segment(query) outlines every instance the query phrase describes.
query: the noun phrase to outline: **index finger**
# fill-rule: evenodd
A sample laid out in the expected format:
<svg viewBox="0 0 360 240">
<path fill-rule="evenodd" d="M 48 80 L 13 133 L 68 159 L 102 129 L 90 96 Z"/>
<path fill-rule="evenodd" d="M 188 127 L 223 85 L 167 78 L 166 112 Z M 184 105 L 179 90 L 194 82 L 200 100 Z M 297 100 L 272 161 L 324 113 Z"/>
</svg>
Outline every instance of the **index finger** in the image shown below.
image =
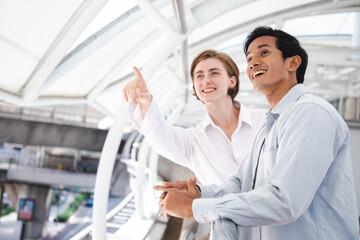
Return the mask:
<svg viewBox="0 0 360 240">
<path fill-rule="evenodd" d="M 141 82 L 142 85 L 144 81 L 142 74 L 141 73 L 136 66 L 133 66 L 133 70 L 135 74 L 137 79 Z"/>
<path fill-rule="evenodd" d="M 157 191 L 163 191 L 168 192 L 172 190 L 173 189 L 175 188 L 165 186 L 157 185 L 152 187 L 154 188 L 153 189 Z"/>
</svg>

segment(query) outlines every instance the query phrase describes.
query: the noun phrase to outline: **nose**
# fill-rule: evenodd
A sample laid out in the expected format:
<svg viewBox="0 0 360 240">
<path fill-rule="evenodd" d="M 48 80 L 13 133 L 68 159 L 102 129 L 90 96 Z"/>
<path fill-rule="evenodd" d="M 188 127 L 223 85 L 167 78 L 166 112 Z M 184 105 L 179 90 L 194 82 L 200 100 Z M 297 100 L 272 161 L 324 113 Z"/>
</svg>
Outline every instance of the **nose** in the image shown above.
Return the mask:
<svg viewBox="0 0 360 240">
<path fill-rule="evenodd" d="M 211 82 L 210 78 L 208 74 L 205 74 L 203 81 L 203 83 L 208 84 Z"/>
<path fill-rule="evenodd" d="M 252 58 L 250 62 L 248 62 L 248 65 L 250 69 L 252 69 L 260 65 L 260 63 L 258 59 L 256 58 Z"/>
</svg>

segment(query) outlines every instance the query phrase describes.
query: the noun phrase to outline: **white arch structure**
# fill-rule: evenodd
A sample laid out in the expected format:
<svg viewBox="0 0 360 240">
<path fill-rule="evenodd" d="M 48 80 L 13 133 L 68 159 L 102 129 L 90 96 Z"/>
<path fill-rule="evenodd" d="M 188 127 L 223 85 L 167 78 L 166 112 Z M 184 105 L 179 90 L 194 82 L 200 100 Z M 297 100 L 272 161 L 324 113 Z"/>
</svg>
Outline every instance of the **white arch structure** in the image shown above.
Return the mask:
<svg viewBox="0 0 360 240">
<path fill-rule="evenodd" d="M 101 156 L 95 190 L 93 221 L 94 225 L 94 239 L 105 239 L 105 212 L 112 168 L 122 135 L 124 126 L 130 126 L 127 116 L 127 106 L 122 99 L 122 86 L 133 78 L 132 66 L 137 65 L 141 70 L 155 99 L 159 104 L 162 111 L 175 123 L 186 127 L 194 125 L 201 119 L 204 112 L 201 104 L 191 97 L 192 87 L 187 74 L 191 60 L 199 51 L 209 48 L 215 48 L 229 53 L 240 67 L 241 72 L 239 100 L 252 107 L 266 107 L 263 97 L 253 91 L 250 81 L 243 76 L 246 63 L 242 50 L 242 43 L 247 32 L 260 25 L 269 25 L 281 28 L 297 36 L 309 54 L 309 64 L 305 84 L 309 90 L 333 102 L 338 102 L 341 110 L 343 100 L 349 97 L 357 97 L 358 101 L 356 112 L 359 117 L 360 94 L 360 2 L 356 0 L 295 0 L 291 1 L 273 0 L 213 0 L 209 1 L 195 0 L 143 0 L 131 1 L 49 0 L 37 0 L 30 3 L 21 0 L 5 1 L 0 0 L 0 91 L 0 101 L 22 107 L 42 108 L 52 106 L 66 105 L 69 109 L 81 105 L 87 105 L 97 110 L 101 116 L 111 116 L 115 121 L 110 129 Z M 86 40 L 73 47 L 79 37 L 96 23 L 104 12 L 119 9 L 119 14 L 98 31 L 92 32 Z M 156 165 L 151 160 L 151 168 L 156 170 Z M 132 5 L 121 11 L 124 4 Z M 335 18 L 335 24 L 327 24 Z M 155 153 L 150 159 L 158 159 Z M 157 178 L 152 175 L 152 181 Z"/>
</svg>

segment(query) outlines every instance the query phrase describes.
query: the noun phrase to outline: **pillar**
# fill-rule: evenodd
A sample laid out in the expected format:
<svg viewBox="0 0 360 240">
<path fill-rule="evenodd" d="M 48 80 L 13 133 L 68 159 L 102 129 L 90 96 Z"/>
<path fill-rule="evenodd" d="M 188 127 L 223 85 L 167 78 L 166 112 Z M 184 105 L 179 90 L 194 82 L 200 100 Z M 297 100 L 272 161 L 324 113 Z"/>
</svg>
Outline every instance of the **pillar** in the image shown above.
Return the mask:
<svg viewBox="0 0 360 240">
<path fill-rule="evenodd" d="M 49 216 L 49 211 L 52 192 L 50 186 L 43 185 L 39 185 L 21 184 L 19 194 L 18 201 L 16 207 L 18 213 L 19 211 L 19 205 L 20 199 L 24 198 L 28 198 L 35 199 L 35 207 L 33 217 L 31 221 L 18 221 L 20 226 L 22 225 L 22 227 L 18 227 L 16 231 L 21 231 L 16 235 L 20 236 L 20 239 L 32 240 L 36 240 L 40 239 L 45 232 L 46 228 L 46 224 Z"/>
</svg>

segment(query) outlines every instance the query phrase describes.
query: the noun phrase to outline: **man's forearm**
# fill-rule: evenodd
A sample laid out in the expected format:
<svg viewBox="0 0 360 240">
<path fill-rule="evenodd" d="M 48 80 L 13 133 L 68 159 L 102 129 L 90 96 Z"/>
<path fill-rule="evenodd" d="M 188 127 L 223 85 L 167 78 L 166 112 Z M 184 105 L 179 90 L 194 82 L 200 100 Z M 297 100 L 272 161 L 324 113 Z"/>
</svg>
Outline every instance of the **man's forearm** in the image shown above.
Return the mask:
<svg viewBox="0 0 360 240">
<path fill-rule="evenodd" d="M 231 177 L 226 181 L 222 183 L 219 185 L 201 185 L 199 186 L 201 193 L 201 197 L 204 198 L 216 198 L 221 197 L 227 194 L 234 193 L 240 193 L 241 191 L 241 184 L 240 180 L 236 177 Z"/>
</svg>

